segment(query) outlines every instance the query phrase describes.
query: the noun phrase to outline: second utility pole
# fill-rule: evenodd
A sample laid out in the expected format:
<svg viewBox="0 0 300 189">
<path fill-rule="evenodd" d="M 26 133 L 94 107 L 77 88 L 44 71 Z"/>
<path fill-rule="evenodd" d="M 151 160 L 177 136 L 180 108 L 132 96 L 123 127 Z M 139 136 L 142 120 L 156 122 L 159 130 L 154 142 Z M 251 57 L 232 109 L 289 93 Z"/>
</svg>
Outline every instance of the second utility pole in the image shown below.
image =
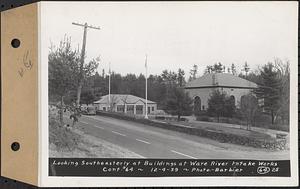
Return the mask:
<svg viewBox="0 0 300 189">
<path fill-rule="evenodd" d="M 84 24 L 80 24 L 72 22 L 74 23 L 71 24 L 79 26 L 84 27 L 83 41 L 81 53 L 80 64 L 80 70 L 79 81 L 77 91 L 77 97 L 76 104 L 78 108 L 80 105 L 80 100 L 81 92 L 84 81 L 84 74 L 83 69 L 84 65 L 85 53 L 86 44 L 87 30 L 88 28 L 100 30 L 100 27 L 96 27 L 90 26 L 86 23 Z"/>
</svg>

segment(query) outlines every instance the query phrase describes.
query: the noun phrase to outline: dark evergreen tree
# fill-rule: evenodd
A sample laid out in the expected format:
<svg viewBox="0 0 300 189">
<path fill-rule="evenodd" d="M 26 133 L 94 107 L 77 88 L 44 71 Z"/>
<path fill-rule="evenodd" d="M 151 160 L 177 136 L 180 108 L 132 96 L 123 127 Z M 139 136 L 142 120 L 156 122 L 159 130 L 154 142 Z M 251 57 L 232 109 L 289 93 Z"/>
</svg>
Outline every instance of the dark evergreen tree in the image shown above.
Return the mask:
<svg viewBox="0 0 300 189">
<path fill-rule="evenodd" d="M 213 116 L 218 118 L 218 123 L 221 116 L 224 116 L 225 110 L 225 100 L 226 94 L 218 90 L 214 90 L 211 94 L 209 99 L 208 100 L 208 107 L 207 111 L 208 115 Z"/>
<path fill-rule="evenodd" d="M 233 75 L 237 75 L 236 67 L 234 63 L 232 63 L 231 68 L 231 72 Z"/>
<path fill-rule="evenodd" d="M 71 48 L 71 39 L 65 38 L 62 40 L 57 48 L 53 47 L 50 50 L 48 57 L 48 79 L 49 101 L 57 103 L 59 100 L 60 123 L 63 124 L 63 110 L 65 107 L 64 101 L 64 97 L 68 96 L 72 90 L 76 89 L 79 60 L 79 52 Z"/>
<path fill-rule="evenodd" d="M 194 64 L 192 69 L 190 70 L 190 74 L 189 81 L 195 80 L 197 76 L 198 70 L 198 66 Z"/>
<path fill-rule="evenodd" d="M 174 87 L 169 91 L 171 91 L 168 96 L 166 100 L 166 103 L 165 110 L 169 113 L 173 115 L 177 115 L 177 120 L 180 121 L 181 116 L 184 115 L 190 115 L 192 112 L 192 100 L 189 96 L 184 90 L 183 88 Z"/>
<path fill-rule="evenodd" d="M 178 69 L 177 78 L 177 83 L 179 87 L 183 87 L 184 86 L 186 82 L 184 77 L 185 73 L 184 70 L 180 69 Z"/>
<path fill-rule="evenodd" d="M 217 117 L 219 123 L 219 118 L 224 116 L 225 117 L 232 117 L 235 112 L 235 105 L 232 99 L 226 95 L 226 93 L 219 90 L 214 90 L 211 94 L 209 99 L 208 100 L 208 107 L 207 111 L 208 115 L 212 116 Z"/>
<path fill-rule="evenodd" d="M 83 90 L 81 94 L 81 104 L 84 104 L 89 105 L 93 103 L 96 99 L 94 95 L 94 92 L 91 90 Z"/>
<path fill-rule="evenodd" d="M 275 68 L 273 63 L 268 63 L 267 65 L 263 66 L 260 72 L 261 78 L 262 79 L 258 89 L 255 92 L 258 98 L 264 99 L 263 100 L 263 109 L 271 115 L 272 124 L 274 124 L 274 120 L 276 111 L 278 110 L 280 106 L 279 101 L 280 103 L 280 89 L 281 85 L 278 73 Z"/>
<path fill-rule="evenodd" d="M 226 71 L 226 69 L 224 65 L 223 66 L 221 62 L 217 63 L 213 64 L 215 65 L 210 65 L 206 67 L 204 74 L 213 73 L 222 73 Z"/>
</svg>

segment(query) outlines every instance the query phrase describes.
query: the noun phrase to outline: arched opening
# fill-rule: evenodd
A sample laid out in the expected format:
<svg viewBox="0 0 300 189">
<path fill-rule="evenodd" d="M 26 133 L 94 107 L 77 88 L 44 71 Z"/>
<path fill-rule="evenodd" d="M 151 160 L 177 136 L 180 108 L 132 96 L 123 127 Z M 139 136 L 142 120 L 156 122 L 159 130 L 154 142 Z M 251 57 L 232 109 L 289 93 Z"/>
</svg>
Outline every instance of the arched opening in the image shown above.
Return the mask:
<svg viewBox="0 0 300 189">
<path fill-rule="evenodd" d="M 235 98 L 232 94 L 230 97 L 230 100 L 231 104 L 235 105 Z"/>
<path fill-rule="evenodd" d="M 194 99 L 194 113 L 195 115 L 199 115 L 201 111 L 201 100 L 199 96 L 196 96 Z"/>
</svg>

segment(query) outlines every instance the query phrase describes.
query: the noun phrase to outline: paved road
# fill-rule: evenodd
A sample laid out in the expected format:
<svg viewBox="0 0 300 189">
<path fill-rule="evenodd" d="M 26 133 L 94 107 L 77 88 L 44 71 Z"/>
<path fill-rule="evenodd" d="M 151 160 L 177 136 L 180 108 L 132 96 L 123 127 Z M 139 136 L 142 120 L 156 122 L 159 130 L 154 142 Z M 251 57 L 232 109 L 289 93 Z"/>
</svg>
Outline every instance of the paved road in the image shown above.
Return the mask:
<svg viewBox="0 0 300 189">
<path fill-rule="evenodd" d="M 146 158 L 187 159 L 185 158 L 196 159 L 204 159 L 206 158 L 223 159 L 289 159 L 288 151 L 280 152 L 267 152 L 263 150 L 231 144 L 220 143 L 216 141 L 209 139 L 168 130 L 142 124 L 101 116 L 82 116 L 77 124 L 79 129 L 84 131 L 86 134 L 101 138 L 102 139 L 136 153 Z"/>
</svg>

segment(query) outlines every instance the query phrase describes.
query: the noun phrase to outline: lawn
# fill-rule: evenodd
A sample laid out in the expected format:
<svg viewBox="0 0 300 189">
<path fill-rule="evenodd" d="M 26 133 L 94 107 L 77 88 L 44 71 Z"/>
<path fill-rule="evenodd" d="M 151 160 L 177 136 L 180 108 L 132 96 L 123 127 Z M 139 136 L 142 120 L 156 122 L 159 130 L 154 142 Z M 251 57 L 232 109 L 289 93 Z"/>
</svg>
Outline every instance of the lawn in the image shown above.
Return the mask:
<svg viewBox="0 0 300 189">
<path fill-rule="evenodd" d="M 238 128 L 230 127 L 226 126 L 226 124 L 218 123 L 217 124 L 211 123 L 207 123 L 201 122 L 197 123 L 197 121 L 191 122 L 183 122 L 171 121 L 167 121 L 168 123 L 180 125 L 190 126 L 196 128 L 213 131 L 228 134 L 232 134 L 247 137 L 254 138 L 257 140 L 272 140 L 276 139 L 269 134 L 252 130 L 248 130 L 241 128 L 243 127 Z"/>
</svg>

